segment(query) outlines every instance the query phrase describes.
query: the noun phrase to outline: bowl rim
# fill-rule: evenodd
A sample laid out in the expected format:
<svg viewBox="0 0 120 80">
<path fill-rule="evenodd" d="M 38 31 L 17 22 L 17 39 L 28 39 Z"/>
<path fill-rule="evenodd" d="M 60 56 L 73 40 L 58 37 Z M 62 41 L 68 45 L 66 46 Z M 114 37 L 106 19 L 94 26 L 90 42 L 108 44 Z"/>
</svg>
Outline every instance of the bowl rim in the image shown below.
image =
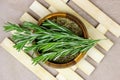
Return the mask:
<svg viewBox="0 0 120 80">
<path fill-rule="evenodd" d="M 88 38 L 88 33 L 86 28 L 82 21 L 73 15 L 68 13 L 60 12 L 55 12 L 57 13 L 53 13 L 49 14 L 41 19 L 38 20 L 38 25 L 40 25 L 46 20 L 53 17 L 59 17 L 57 16 L 61 17 L 65 17 L 75 22 L 81 29 L 83 33 L 84 38 L 88 39 L 86 38 Z M 61 64 L 57 63 L 50 62 L 48 61 L 44 63 L 51 67 L 58 68 L 65 68 L 75 65 L 77 63 L 85 56 L 86 52 L 82 53 L 80 53 L 75 59 L 69 62 Z"/>
</svg>

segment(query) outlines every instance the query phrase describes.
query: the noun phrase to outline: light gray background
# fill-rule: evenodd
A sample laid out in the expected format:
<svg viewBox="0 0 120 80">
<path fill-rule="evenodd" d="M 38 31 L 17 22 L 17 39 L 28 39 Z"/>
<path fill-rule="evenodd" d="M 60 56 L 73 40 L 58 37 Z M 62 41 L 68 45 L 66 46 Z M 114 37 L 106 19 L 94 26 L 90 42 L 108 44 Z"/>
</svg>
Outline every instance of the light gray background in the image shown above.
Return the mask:
<svg viewBox="0 0 120 80">
<path fill-rule="evenodd" d="M 99 64 L 95 64 L 94 62 L 92 63 L 96 66 L 96 70 L 93 73 L 93 74 L 89 76 L 85 76 L 83 73 L 82 76 L 87 80 L 120 80 L 120 38 L 116 38 L 115 36 L 108 32 L 106 35 L 107 37 L 108 35 L 113 42 L 114 42 L 114 46 L 111 48 L 109 52 L 107 52 L 103 51 L 105 55 L 105 57 L 103 61 Z M 0 46 L 0 80 L 39 80 L 35 75 L 26 68 L 20 63 L 12 56 L 6 51 L 2 48 Z M 3 26 L 5 22 L 10 21 L 10 22 L 19 23 L 19 19 L 22 14 L 26 11 L 28 10 L 28 8 L 30 5 L 34 0 L 0 0 L 0 42 L 7 36 L 9 36 L 9 33 L 5 33 L 3 30 Z M 115 21 L 120 24 L 120 0 L 91 0 L 91 1 L 108 15 Z M 80 13 L 89 21 L 90 21 L 89 17 L 86 17 L 84 13 Z M 40 0 L 38 1 L 42 2 L 44 1 Z"/>
</svg>

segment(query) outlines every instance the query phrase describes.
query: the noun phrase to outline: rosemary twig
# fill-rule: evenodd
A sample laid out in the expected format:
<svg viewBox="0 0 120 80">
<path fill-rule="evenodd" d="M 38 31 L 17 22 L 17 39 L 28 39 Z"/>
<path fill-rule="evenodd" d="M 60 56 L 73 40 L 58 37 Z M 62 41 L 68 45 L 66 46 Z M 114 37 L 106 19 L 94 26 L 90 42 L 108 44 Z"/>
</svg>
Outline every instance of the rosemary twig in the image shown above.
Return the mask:
<svg viewBox="0 0 120 80">
<path fill-rule="evenodd" d="M 99 40 L 85 39 L 76 35 L 68 29 L 53 22 L 49 20 L 46 20 L 40 27 L 39 25 L 29 22 L 25 22 L 20 26 L 15 24 L 9 23 L 4 26 L 5 31 L 11 31 L 16 30 L 15 34 L 12 35 L 12 39 L 16 44 L 14 46 L 18 51 L 23 50 L 27 52 L 33 51 L 34 52 L 41 52 L 39 56 L 34 58 L 33 59 L 33 63 L 38 63 L 39 61 L 43 62 L 50 61 L 54 61 L 60 57 L 63 57 L 69 54 L 70 55 L 74 55 L 80 52 L 84 52 L 88 51 L 91 47 L 95 45 Z M 29 45 L 30 44 L 32 45 Z"/>
</svg>

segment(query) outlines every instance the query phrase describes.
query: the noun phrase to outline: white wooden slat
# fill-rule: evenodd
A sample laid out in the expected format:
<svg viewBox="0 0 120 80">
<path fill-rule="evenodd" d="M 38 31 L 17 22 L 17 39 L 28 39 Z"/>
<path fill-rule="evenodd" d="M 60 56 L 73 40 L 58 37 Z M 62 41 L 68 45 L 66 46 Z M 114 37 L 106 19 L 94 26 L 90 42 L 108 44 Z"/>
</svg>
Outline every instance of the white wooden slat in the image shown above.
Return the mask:
<svg viewBox="0 0 120 80">
<path fill-rule="evenodd" d="M 32 72 L 39 78 L 42 80 L 55 80 L 57 79 L 53 76 L 43 68 L 39 65 L 37 64 L 38 65 L 33 65 L 32 62 L 31 57 L 27 55 L 27 54 L 22 51 L 18 52 L 15 48 L 13 48 L 14 43 L 10 40 L 7 38 L 6 37 L 0 45 L 6 50 L 20 62 L 27 68 Z"/>
<path fill-rule="evenodd" d="M 47 9 L 50 10 L 52 12 L 59 12 L 52 6 L 51 6 Z"/>
<path fill-rule="evenodd" d="M 111 19 L 104 13 L 94 5 L 88 0 L 71 0 L 78 5 L 78 6 L 84 10 L 89 14 L 101 24 L 105 26 L 104 27 L 108 29 L 110 31 L 117 37 L 119 37 L 120 35 L 120 25 L 119 25 Z"/>
<path fill-rule="evenodd" d="M 24 22 L 25 21 L 32 22 L 36 24 L 38 23 L 36 19 L 35 19 L 26 12 L 27 13 L 25 13 L 21 16 L 20 21 Z"/>
<path fill-rule="evenodd" d="M 38 2 L 36 1 L 34 1 L 30 7 L 30 9 L 34 12 L 39 16 L 42 18 L 51 13 L 42 5 Z"/>
<path fill-rule="evenodd" d="M 70 0 L 61 0 L 65 3 L 66 3 Z"/>
<path fill-rule="evenodd" d="M 70 69 L 68 68 L 64 68 L 66 69 L 56 69 L 59 73 L 60 71 L 60 74 L 64 77 L 65 77 L 66 80 L 83 80 L 83 78 L 81 77 L 76 73 Z M 58 73 L 58 75 L 59 75 L 59 74 Z"/>
<path fill-rule="evenodd" d="M 83 59 L 79 62 L 77 63 L 79 64 L 76 64 L 77 67 L 82 70 L 85 74 L 90 75 L 95 69 L 95 67 L 93 66 L 88 62 L 84 59 Z"/>
<path fill-rule="evenodd" d="M 77 66 L 73 65 L 75 66 L 70 67 L 74 72 L 77 68 Z"/>
<path fill-rule="evenodd" d="M 95 28 L 98 30 L 102 33 L 104 34 L 108 31 L 107 30 L 102 24 L 100 24 Z"/>
<path fill-rule="evenodd" d="M 64 79 L 66 78 L 61 74 L 60 73 L 56 76 L 57 80 L 66 80 L 68 79 Z"/>
<path fill-rule="evenodd" d="M 60 0 L 56 1 L 58 0 L 50 1 L 52 0 L 44 0 L 54 7 L 57 11 L 62 12 L 66 12 L 72 14 L 81 20 L 85 25 L 88 31 L 89 36 L 93 39 L 106 39 L 108 40 L 106 40 L 103 41 L 103 40 L 98 43 L 101 47 L 107 51 L 111 48 L 113 44 L 112 41 L 111 41 L 108 39 L 106 38 L 108 37 L 103 36 L 105 35 L 103 34 L 92 26 L 91 24 L 87 22 L 87 21 L 74 11 L 68 6 Z M 106 44 L 110 44 L 111 45 L 106 45 Z M 59 7 L 63 6 L 62 7 L 62 8 Z"/>
<path fill-rule="evenodd" d="M 103 60 L 104 56 L 102 53 L 95 48 L 94 47 L 90 49 L 87 53 L 88 56 L 92 58 L 92 59 L 98 63 L 102 62 L 100 61 Z"/>
</svg>

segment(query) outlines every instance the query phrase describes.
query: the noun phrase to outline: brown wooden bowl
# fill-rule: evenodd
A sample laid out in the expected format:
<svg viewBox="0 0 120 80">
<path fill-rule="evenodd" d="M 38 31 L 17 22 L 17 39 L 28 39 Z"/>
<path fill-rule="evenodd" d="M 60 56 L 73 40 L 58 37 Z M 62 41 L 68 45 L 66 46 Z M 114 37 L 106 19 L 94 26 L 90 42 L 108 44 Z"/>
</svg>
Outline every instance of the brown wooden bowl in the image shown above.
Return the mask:
<svg viewBox="0 0 120 80">
<path fill-rule="evenodd" d="M 58 17 L 62 17 L 67 18 L 73 21 L 78 24 L 79 27 L 81 28 L 83 35 L 84 38 L 88 38 L 88 34 L 86 28 L 82 22 L 81 20 L 80 20 L 76 17 L 72 15 L 67 13 L 57 12 L 58 13 L 53 13 L 46 16 L 38 21 L 39 26 L 40 25 L 46 20 L 52 18 Z M 74 65 L 82 59 L 86 53 L 80 53 L 75 59 L 67 63 L 61 64 L 51 62 L 47 61 L 46 64 L 49 66 L 56 68 L 64 68 L 69 67 Z"/>
</svg>

